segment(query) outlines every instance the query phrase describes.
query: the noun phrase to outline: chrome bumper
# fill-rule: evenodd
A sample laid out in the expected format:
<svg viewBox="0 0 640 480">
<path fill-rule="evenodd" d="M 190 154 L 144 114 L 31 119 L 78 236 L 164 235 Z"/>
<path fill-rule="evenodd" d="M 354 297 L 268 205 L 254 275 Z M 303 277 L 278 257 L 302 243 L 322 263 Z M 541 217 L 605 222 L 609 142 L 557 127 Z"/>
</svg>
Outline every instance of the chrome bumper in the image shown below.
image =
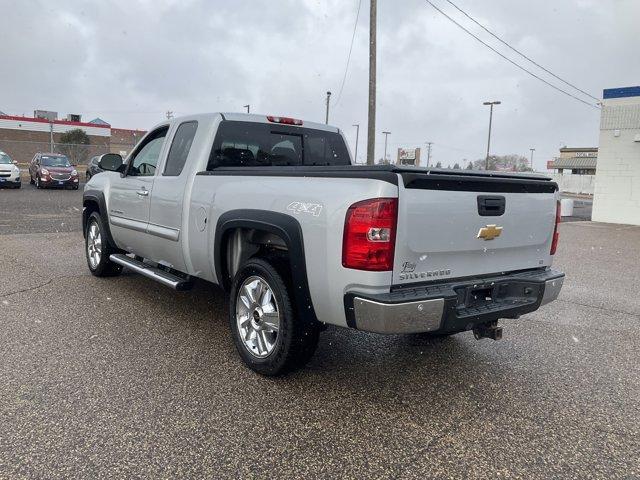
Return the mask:
<svg viewBox="0 0 640 480">
<path fill-rule="evenodd" d="M 364 331 L 385 334 L 407 334 L 470 328 L 475 324 L 492 321 L 498 318 L 517 318 L 557 299 L 563 284 L 564 276 L 562 272 L 548 270 L 540 272 L 526 272 L 497 278 L 484 281 L 509 285 L 513 289 L 506 299 L 502 298 L 481 307 L 468 306 L 458 296 L 458 291 L 469 286 L 468 282 L 458 282 L 435 286 L 416 287 L 411 293 L 403 293 L 402 298 L 394 297 L 394 293 L 379 295 L 373 298 L 355 293 L 347 294 L 345 303 L 349 326 Z"/>
<path fill-rule="evenodd" d="M 444 298 L 393 304 L 382 303 L 367 299 L 355 297 L 353 302 L 355 319 L 358 329 L 375 333 L 392 334 L 401 334 L 427 332 L 436 330 L 440 327 L 444 305 Z"/>
<path fill-rule="evenodd" d="M 564 276 L 558 278 L 546 281 L 545 286 L 543 297 L 540 306 L 547 304 L 557 299 L 558 296 L 563 285 Z"/>
</svg>

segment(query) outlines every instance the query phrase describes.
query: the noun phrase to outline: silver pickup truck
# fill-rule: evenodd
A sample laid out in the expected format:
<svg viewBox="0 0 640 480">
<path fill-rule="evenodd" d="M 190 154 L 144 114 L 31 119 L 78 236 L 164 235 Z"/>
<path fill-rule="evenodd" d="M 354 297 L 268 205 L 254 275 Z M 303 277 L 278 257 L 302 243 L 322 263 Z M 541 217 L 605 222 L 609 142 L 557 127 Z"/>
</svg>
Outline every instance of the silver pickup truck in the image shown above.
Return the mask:
<svg viewBox="0 0 640 480">
<path fill-rule="evenodd" d="M 278 375 L 305 364 L 314 352 L 322 329 L 328 324 L 384 334 L 419 334 L 448 335 L 472 329 L 477 338 L 501 338 L 498 318 L 517 318 L 557 298 L 565 275 L 550 268 L 558 239 L 558 186 L 545 177 L 389 166 L 368 167 L 353 165 L 345 140 L 338 128 L 285 117 L 216 113 L 172 119 L 156 126 L 139 143 L 125 161 L 117 154 L 104 154 L 98 163 L 104 171 L 87 182 L 83 196 L 83 226 L 88 267 L 95 276 L 116 276 L 124 267 L 178 290 L 189 289 L 196 277 L 218 285 L 230 295 L 229 324 L 238 352 L 249 367 L 264 375 Z"/>
</svg>

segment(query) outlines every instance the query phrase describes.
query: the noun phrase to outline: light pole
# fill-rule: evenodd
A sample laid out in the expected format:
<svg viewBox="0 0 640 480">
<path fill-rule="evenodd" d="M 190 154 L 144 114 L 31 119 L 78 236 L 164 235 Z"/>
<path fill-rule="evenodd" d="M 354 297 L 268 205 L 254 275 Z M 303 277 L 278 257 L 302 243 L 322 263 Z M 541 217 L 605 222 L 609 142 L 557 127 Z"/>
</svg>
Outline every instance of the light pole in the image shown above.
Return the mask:
<svg viewBox="0 0 640 480">
<path fill-rule="evenodd" d="M 492 119 L 493 109 L 494 105 L 499 105 L 502 103 L 499 101 L 488 101 L 483 103 L 483 105 L 490 105 L 490 114 L 489 125 L 488 138 L 487 151 L 485 165 L 485 170 L 489 170 L 489 163 L 490 147 L 491 137 Z"/>
<path fill-rule="evenodd" d="M 358 149 L 359 133 L 359 129 L 360 125 L 358 124 L 351 125 L 356 127 L 356 136 L 355 151 L 355 155 L 354 155 L 356 164 L 358 161 L 358 156 L 357 158 Z"/>
<path fill-rule="evenodd" d="M 246 108 L 247 113 L 250 113 L 250 105 L 248 104 L 243 106 L 245 107 L 243 108 Z"/>
<path fill-rule="evenodd" d="M 329 112 L 330 102 L 331 92 L 329 91 L 327 91 L 326 104 L 326 119 L 325 123 L 328 124 L 329 122 Z"/>
<path fill-rule="evenodd" d="M 533 165 L 533 157 L 534 151 L 537 149 L 533 148 L 530 148 L 531 155 L 530 158 L 530 167 L 532 171 L 534 170 Z"/>
<path fill-rule="evenodd" d="M 431 153 L 431 145 L 434 143 L 432 142 L 426 142 L 427 147 L 428 145 L 427 156 L 427 167 L 431 166 L 430 165 Z"/>
<path fill-rule="evenodd" d="M 392 134 L 390 133 L 392 132 L 386 131 L 381 132 L 385 135 L 385 139 L 384 154 L 384 160 L 386 163 L 387 159 L 387 145 L 388 135 Z"/>
<path fill-rule="evenodd" d="M 367 165 L 374 165 L 375 161 L 375 150 L 376 96 L 376 28 L 377 6 L 377 0 L 370 0 L 370 19 L 369 52 L 369 86 L 368 109 L 367 149 Z"/>
</svg>

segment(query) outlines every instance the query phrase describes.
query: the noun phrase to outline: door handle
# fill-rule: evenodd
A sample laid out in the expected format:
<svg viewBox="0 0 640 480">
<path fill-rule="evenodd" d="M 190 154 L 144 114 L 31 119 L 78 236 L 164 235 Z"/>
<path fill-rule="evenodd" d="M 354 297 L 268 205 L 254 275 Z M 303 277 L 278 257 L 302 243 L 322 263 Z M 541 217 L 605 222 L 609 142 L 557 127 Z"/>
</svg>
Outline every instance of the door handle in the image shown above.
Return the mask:
<svg viewBox="0 0 640 480">
<path fill-rule="evenodd" d="M 147 190 L 143 187 L 142 189 L 137 191 L 137 195 L 142 196 L 148 196 L 148 190 Z"/>
</svg>

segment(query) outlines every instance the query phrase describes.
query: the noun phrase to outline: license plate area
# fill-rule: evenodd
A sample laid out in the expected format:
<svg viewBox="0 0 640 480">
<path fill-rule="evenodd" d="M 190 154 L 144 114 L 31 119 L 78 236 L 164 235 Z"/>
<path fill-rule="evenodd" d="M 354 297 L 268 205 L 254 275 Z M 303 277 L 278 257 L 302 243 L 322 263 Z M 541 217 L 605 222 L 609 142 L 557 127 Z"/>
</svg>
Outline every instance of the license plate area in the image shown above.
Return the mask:
<svg viewBox="0 0 640 480">
<path fill-rule="evenodd" d="M 473 307 L 482 306 L 493 302 L 498 294 L 496 286 L 484 285 L 480 286 L 467 287 L 466 291 L 466 298 L 464 303 L 466 307 Z"/>
<path fill-rule="evenodd" d="M 470 284 L 454 288 L 457 294 L 457 304 L 456 306 L 459 311 L 465 310 L 476 311 L 479 309 L 484 310 L 488 309 L 490 310 L 508 308 L 515 305 L 535 303 L 541 293 L 541 285 L 529 282 L 518 281 L 493 282 Z"/>
</svg>

